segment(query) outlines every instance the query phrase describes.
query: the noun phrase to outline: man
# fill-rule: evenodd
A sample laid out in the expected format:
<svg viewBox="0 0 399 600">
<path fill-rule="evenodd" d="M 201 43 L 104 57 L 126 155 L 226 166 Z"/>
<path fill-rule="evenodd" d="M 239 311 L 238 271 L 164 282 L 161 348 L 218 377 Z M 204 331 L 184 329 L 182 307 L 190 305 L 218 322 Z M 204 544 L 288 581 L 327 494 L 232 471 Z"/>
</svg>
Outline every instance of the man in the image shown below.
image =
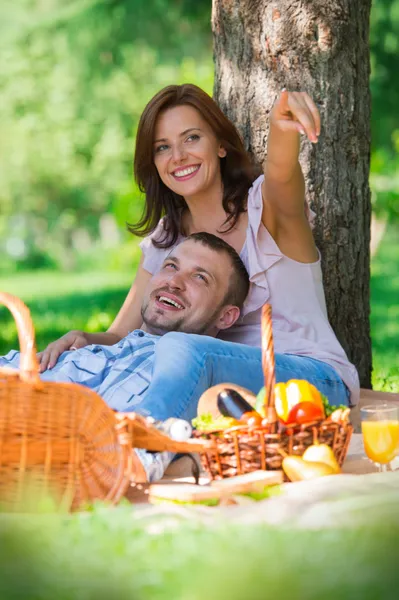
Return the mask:
<svg viewBox="0 0 399 600">
<path fill-rule="evenodd" d="M 209 344 L 219 331 L 231 327 L 238 318 L 249 288 L 249 277 L 244 265 L 234 249 L 218 237 L 207 233 L 197 233 L 188 237 L 171 251 L 165 260 L 160 271 L 152 277 L 146 289 L 142 306 L 143 327 L 131 333 L 114 346 L 91 345 L 77 350 L 64 352 L 54 367 L 41 374 L 42 380 L 80 383 L 96 391 L 111 408 L 120 411 L 133 411 L 162 420 L 173 416 L 190 420 L 195 416 L 200 394 L 213 384 L 225 379 L 225 375 L 218 375 L 217 356 L 208 364 L 196 364 L 196 353 L 187 353 L 186 344 L 195 344 L 196 336 L 184 336 L 188 333 L 210 336 Z M 149 480 L 159 479 L 171 457 L 165 453 L 159 455 L 138 452 Z M 259 381 L 241 372 L 238 380 L 232 372 L 229 381 L 258 390 L 262 384 L 260 350 L 244 346 L 239 361 L 247 356 L 259 362 Z M 19 352 L 12 351 L 5 357 L 0 359 L 0 366 L 19 367 Z M 193 365 L 188 371 L 191 378 L 181 377 L 181 365 L 187 366 L 187 357 L 192 355 Z M 170 336 L 174 336 L 175 352 L 171 353 Z M 168 336 L 167 353 L 163 351 L 163 340 Z"/>
</svg>

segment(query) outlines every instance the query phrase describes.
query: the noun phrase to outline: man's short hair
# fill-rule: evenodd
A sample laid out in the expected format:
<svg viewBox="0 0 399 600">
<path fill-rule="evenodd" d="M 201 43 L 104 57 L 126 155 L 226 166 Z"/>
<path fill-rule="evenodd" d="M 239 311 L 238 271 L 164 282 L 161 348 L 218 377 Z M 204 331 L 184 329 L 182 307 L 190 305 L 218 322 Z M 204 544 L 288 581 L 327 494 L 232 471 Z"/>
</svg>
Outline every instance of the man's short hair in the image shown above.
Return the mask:
<svg viewBox="0 0 399 600">
<path fill-rule="evenodd" d="M 222 239 L 215 235 L 207 232 L 198 232 L 188 236 L 184 241 L 191 240 L 198 242 L 220 254 L 223 253 L 227 254 L 230 260 L 232 268 L 232 272 L 227 292 L 223 304 L 230 304 L 239 307 L 241 310 L 248 293 L 250 284 L 248 273 L 244 264 L 236 250 Z"/>
</svg>

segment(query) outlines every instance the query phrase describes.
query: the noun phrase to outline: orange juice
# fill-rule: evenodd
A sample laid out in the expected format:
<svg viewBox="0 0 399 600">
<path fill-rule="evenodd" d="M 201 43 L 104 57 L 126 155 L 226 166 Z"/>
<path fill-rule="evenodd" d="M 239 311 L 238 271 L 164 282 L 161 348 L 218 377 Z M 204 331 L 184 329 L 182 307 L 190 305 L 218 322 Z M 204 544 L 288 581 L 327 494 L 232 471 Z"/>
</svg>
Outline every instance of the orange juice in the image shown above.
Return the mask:
<svg viewBox="0 0 399 600">
<path fill-rule="evenodd" d="M 362 422 L 362 429 L 364 446 L 367 456 L 373 461 L 377 463 L 386 464 L 393 460 L 399 451 L 399 421 L 389 420 L 368 420 Z"/>
</svg>

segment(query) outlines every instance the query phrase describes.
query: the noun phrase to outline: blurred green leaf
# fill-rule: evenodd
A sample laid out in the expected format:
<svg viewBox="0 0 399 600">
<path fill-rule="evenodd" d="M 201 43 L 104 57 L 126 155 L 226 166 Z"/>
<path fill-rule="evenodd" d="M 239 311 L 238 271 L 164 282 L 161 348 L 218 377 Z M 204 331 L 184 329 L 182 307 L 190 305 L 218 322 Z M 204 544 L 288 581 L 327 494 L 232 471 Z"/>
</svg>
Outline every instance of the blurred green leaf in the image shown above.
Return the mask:
<svg viewBox="0 0 399 600">
<path fill-rule="evenodd" d="M 139 117 L 145 105 L 155 92 L 169 83 L 191 81 L 211 92 L 213 79 L 210 21 L 211 2 L 203 0 L 193 3 L 187 0 L 52 0 L 23 0 L 10 6 L 9 0 L 0 0 L 0 46 L 3 59 L 0 64 L 0 121 L 0 206 L 0 272 L 10 269 L 10 233 L 22 240 L 25 254 L 47 254 L 59 267 L 75 269 L 80 251 L 75 245 L 74 232 L 77 226 L 86 229 L 91 240 L 100 237 L 99 221 L 105 212 L 115 213 L 122 239 L 128 239 L 124 224 L 141 214 L 143 200 L 132 186 L 132 163 L 135 133 Z M 11 254 L 18 268 L 26 268 L 35 263 Z"/>
</svg>

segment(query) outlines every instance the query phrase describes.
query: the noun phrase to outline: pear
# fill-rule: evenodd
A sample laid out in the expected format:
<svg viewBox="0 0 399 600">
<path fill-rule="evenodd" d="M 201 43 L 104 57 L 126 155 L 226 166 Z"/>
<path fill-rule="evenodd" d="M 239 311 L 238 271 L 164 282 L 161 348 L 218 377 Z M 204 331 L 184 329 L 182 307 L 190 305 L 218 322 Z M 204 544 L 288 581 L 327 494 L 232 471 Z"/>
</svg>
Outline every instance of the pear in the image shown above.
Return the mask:
<svg viewBox="0 0 399 600">
<path fill-rule="evenodd" d="M 313 462 L 319 462 L 324 463 L 328 465 L 333 469 L 335 473 L 340 473 L 341 470 L 334 454 L 330 446 L 326 444 L 316 444 L 309 447 L 304 453 L 302 457 L 304 461 Z"/>
<path fill-rule="evenodd" d="M 293 482 L 312 479 L 324 476 L 336 474 L 336 471 L 329 465 L 322 462 L 315 462 L 305 461 L 302 457 L 289 455 L 284 458 L 282 463 L 282 467 L 289 479 Z"/>
</svg>

